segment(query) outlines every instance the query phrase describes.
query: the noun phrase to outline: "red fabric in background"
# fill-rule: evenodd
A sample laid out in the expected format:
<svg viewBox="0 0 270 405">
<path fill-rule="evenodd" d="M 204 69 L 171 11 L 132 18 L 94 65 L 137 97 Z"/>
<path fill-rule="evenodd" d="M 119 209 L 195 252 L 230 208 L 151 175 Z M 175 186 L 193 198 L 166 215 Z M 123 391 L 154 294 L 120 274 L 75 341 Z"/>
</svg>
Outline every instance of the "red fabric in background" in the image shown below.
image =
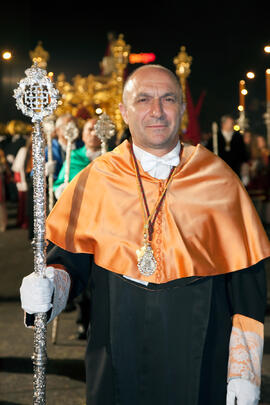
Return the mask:
<svg viewBox="0 0 270 405">
<path fill-rule="evenodd" d="M 203 102 L 205 95 L 205 91 L 202 92 L 200 96 L 196 106 L 194 106 L 194 105 L 188 81 L 186 81 L 186 93 L 187 107 L 186 105 L 188 116 L 188 127 L 186 132 L 184 135 L 185 140 L 189 141 L 194 145 L 198 144 L 199 143 L 201 138 L 201 134 L 199 122 L 199 117 Z"/>
<path fill-rule="evenodd" d="M 23 191 L 19 191 L 18 194 L 18 201 L 17 220 L 17 226 L 24 229 L 28 228 L 28 222 L 26 202 L 27 196 L 27 192 Z"/>
</svg>

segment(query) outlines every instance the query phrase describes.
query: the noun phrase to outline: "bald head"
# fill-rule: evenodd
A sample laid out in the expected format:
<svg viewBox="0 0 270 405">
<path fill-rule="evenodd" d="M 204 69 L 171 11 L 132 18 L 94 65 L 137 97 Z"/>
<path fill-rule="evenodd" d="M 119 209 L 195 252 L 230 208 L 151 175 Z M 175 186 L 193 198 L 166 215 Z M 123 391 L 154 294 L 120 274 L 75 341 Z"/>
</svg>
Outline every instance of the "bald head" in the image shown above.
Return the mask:
<svg viewBox="0 0 270 405">
<path fill-rule="evenodd" d="M 130 96 L 130 93 L 134 91 L 134 85 L 136 85 L 138 81 L 142 81 L 147 74 L 147 77 L 153 73 L 153 75 L 158 72 L 158 71 L 162 74 L 167 75 L 175 86 L 175 89 L 179 96 L 179 102 L 183 101 L 182 100 L 182 93 L 180 84 L 176 76 L 172 71 L 161 65 L 155 64 L 150 64 L 144 65 L 136 69 L 128 76 L 124 85 L 122 99 L 124 104 L 127 103 Z M 152 80 L 156 80 L 154 77 L 154 75 Z"/>
</svg>

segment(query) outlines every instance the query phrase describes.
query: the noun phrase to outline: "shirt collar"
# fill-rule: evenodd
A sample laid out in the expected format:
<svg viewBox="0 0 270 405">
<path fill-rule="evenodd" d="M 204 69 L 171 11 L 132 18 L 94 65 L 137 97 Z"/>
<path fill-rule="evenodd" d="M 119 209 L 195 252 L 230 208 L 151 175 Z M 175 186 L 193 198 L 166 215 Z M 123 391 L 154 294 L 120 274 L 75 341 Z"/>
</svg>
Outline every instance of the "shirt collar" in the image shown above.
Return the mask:
<svg viewBox="0 0 270 405">
<path fill-rule="evenodd" d="M 179 159 L 178 165 L 180 161 L 180 155 L 181 145 L 179 140 L 177 144 L 170 152 L 166 154 L 158 158 L 158 157 L 157 156 L 150 153 L 139 147 L 133 143 L 133 148 L 135 156 L 139 161 L 150 159 L 157 158 L 161 160 L 165 160 L 169 161 L 170 160 L 174 161 L 178 155 Z"/>
</svg>

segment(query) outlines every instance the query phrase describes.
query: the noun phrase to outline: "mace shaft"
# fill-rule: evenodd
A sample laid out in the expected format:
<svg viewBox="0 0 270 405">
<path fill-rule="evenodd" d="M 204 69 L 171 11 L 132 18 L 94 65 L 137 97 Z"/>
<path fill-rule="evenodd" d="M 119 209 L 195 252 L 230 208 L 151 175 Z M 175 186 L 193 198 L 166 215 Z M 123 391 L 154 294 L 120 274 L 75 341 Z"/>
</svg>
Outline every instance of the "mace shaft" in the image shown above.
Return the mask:
<svg viewBox="0 0 270 405">
<path fill-rule="evenodd" d="M 32 135 L 33 151 L 33 196 L 34 218 L 34 237 L 33 241 L 34 261 L 34 271 L 38 277 L 45 277 L 46 261 L 45 223 L 46 219 L 46 188 L 45 165 L 45 143 L 41 127 L 41 122 L 37 121 L 34 126 L 34 130 Z M 47 354 L 46 350 L 47 336 L 47 317 L 46 313 L 35 313 L 34 346 L 34 350 L 32 358 L 34 367 L 33 386 L 34 391 L 33 396 L 33 405 L 42 405 L 46 404 L 46 370 Z"/>
</svg>

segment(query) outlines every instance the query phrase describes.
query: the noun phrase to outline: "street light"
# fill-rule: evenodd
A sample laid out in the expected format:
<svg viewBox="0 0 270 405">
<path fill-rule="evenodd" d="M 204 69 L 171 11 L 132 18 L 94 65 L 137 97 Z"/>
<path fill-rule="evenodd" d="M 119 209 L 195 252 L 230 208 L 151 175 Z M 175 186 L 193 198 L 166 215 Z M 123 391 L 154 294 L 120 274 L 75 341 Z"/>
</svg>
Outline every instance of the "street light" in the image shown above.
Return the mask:
<svg viewBox="0 0 270 405">
<path fill-rule="evenodd" d="M 254 79 L 255 77 L 255 73 L 251 71 L 249 71 L 248 73 L 247 71 L 246 77 L 249 79 Z"/>
<path fill-rule="evenodd" d="M 270 53 L 270 45 L 266 45 L 264 48 L 264 52 L 266 53 Z"/>
<path fill-rule="evenodd" d="M 2 51 L 1 56 L 4 61 L 8 61 L 12 59 L 12 55 L 11 51 L 7 50 L 3 50 L 5 51 Z"/>
</svg>

